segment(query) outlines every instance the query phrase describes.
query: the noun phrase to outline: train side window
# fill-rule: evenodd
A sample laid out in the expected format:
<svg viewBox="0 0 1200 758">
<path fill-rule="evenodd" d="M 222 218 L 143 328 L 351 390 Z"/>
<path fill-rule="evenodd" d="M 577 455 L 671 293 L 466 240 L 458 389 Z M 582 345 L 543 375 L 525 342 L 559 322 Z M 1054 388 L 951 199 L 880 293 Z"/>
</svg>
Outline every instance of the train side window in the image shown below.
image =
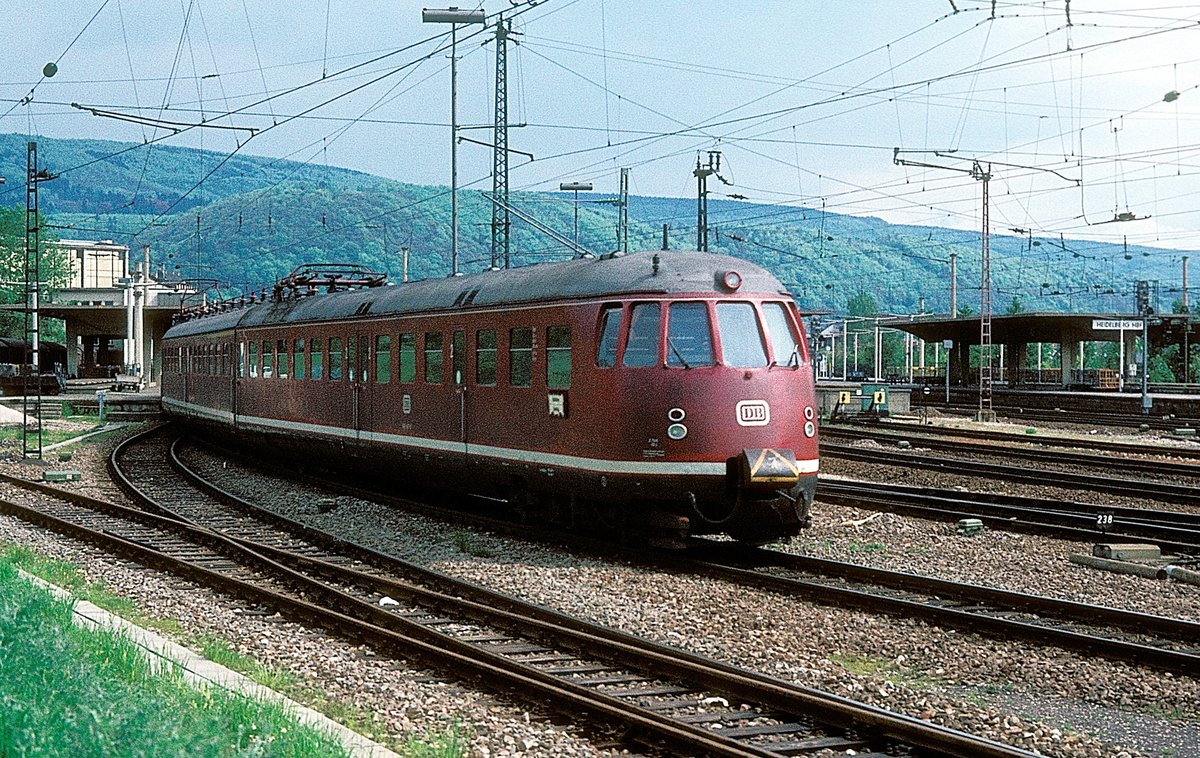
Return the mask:
<svg viewBox="0 0 1200 758">
<path fill-rule="evenodd" d="M 771 347 L 774 365 L 800 365 L 801 359 L 801 351 L 792 329 L 788 315 L 784 304 L 775 302 L 763 303 L 763 313 Z"/>
<path fill-rule="evenodd" d="M 639 367 L 652 366 L 658 364 L 659 346 L 660 307 L 658 303 L 642 303 L 632 306 L 629 333 L 621 365 L 628 367 Z"/>
<path fill-rule="evenodd" d="M 515 328 L 510 330 L 509 341 L 509 381 L 511 386 L 518 387 L 531 387 L 533 354 L 532 345 L 532 328 Z"/>
<path fill-rule="evenodd" d="M 667 336 L 667 361 L 669 366 L 681 366 L 685 368 L 714 365 L 714 357 L 710 322 L 707 303 L 694 301 L 672 303 L 669 307 L 669 316 Z"/>
<path fill-rule="evenodd" d="M 298 338 L 293 341 L 294 371 L 293 375 L 295 379 L 302 380 L 306 378 L 306 372 L 307 368 L 306 364 L 305 341 L 303 338 Z"/>
<path fill-rule="evenodd" d="M 246 344 L 243 340 L 238 343 L 238 367 L 237 374 L 238 378 L 244 378 L 246 374 Z"/>
<path fill-rule="evenodd" d="M 249 344 L 249 375 L 251 378 L 255 378 L 259 376 L 259 370 L 258 341 L 251 341 Z"/>
<path fill-rule="evenodd" d="M 596 363 L 597 367 L 615 367 L 617 355 L 619 333 L 621 322 L 621 306 L 606 307 L 601 313 L 599 334 L 600 338 L 597 350 Z"/>
<path fill-rule="evenodd" d="M 375 372 L 375 382 L 379 384 L 388 384 L 391 380 L 391 340 L 390 335 L 377 335 L 375 339 L 375 351 L 376 355 Z"/>
<path fill-rule="evenodd" d="M 350 381 L 356 381 L 356 373 L 359 367 L 358 361 L 362 359 L 356 351 L 356 346 L 357 340 L 352 336 L 346 340 L 346 378 Z"/>
<path fill-rule="evenodd" d="M 464 330 L 457 330 L 452 333 L 451 350 L 452 378 L 455 385 L 462 385 L 465 380 L 465 359 L 466 355 L 465 334 Z"/>
<path fill-rule="evenodd" d="M 342 377 L 342 338 L 330 338 L 329 343 L 329 380 L 340 380 Z"/>
<path fill-rule="evenodd" d="M 280 338 L 277 342 L 277 374 L 278 378 L 287 378 L 290 374 L 290 358 L 288 350 L 288 341 Z"/>
<path fill-rule="evenodd" d="M 725 365 L 740 368 L 750 368 L 767 366 L 766 353 L 754 306 L 747 302 L 723 302 L 717 304 L 717 317 Z"/>
<path fill-rule="evenodd" d="M 262 347 L 263 369 L 262 374 L 263 378 L 272 378 L 274 375 L 274 344 L 272 340 L 263 340 Z"/>
<path fill-rule="evenodd" d="M 320 380 L 324 378 L 324 360 L 323 343 L 320 338 L 313 338 L 310 343 L 311 363 L 310 377 L 315 380 Z"/>
<path fill-rule="evenodd" d="M 416 373 L 416 341 L 414 333 L 401 333 L 399 343 L 399 379 L 401 383 L 411 383 L 415 381 Z"/>
<path fill-rule="evenodd" d="M 359 335 L 358 340 L 358 361 L 355 365 L 357 366 L 356 381 L 366 383 L 370 377 L 371 369 L 371 362 L 374 358 L 373 353 L 373 343 L 368 335 Z"/>
<path fill-rule="evenodd" d="M 476 385 L 495 386 L 497 377 L 497 339 L 496 330 L 492 329 L 476 331 Z"/>
<path fill-rule="evenodd" d="M 547 329 L 547 337 L 546 341 L 547 351 L 546 374 L 548 388 L 565 389 L 570 388 L 571 374 L 571 328 L 567 326 L 552 326 Z"/>
<path fill-rule="evenodd" d="M 431 384 L 440 384 L 443 379 L 443 335 L 439 332 L 426 332 L 424 336 L 425 382 Z"/>
</svg>

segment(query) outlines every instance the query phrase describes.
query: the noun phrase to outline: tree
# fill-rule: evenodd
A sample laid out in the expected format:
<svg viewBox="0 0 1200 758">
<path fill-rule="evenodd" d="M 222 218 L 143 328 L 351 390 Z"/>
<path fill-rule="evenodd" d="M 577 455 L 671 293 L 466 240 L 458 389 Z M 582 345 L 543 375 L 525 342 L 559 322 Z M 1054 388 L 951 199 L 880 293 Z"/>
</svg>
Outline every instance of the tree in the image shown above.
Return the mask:
<svg viewBox="0 0 1200 758">
<path fill-rule="evenodd" d="M 24 302 L 25 256 L 25 211 L 18 207 L 1 207 L 0 212 L 0 304 L 18 304 Z M 56 241 L 59 237 L 46 229 L 44 217 L 39 216 L 38 222 L 41 226 L 40 243 L 40 274 L 44 290 L 47 294 L 52 288 L 65 286 L 70 280 L 70 264 L 65 251 L 48 243 Z M 0 336 L 24 339 L 24 316 L 18 312 L 5 310 L 0 312 Z M 53 341 L 63 341 L 65 334 L 62 322 L 58 320 L 49 320 L 44 323 L 44 338 Z"/>
<path fill-rule="evenodd" d="M 1013 315 L 1025 312 L 1025 308 L 1023 303 L 1018 296 L 1014 295 L 1010 305 L 1005 315 Z"/>
</svg>

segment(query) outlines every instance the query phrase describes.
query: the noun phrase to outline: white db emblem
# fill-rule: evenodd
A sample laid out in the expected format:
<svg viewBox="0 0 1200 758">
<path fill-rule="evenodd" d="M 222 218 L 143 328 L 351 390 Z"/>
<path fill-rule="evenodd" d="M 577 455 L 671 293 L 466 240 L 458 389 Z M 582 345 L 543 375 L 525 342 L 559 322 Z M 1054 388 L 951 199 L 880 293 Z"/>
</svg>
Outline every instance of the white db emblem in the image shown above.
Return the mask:
<svg viewBox="0 0 1200 758">
<path fill-rule="evenodd" d="M 738 402 L 736 408 L 737 422 L 743 426 L 764 426 L 770 423 L 770 410 L 767 402 L 759 400 L 747 400 Z"/>
</svg>

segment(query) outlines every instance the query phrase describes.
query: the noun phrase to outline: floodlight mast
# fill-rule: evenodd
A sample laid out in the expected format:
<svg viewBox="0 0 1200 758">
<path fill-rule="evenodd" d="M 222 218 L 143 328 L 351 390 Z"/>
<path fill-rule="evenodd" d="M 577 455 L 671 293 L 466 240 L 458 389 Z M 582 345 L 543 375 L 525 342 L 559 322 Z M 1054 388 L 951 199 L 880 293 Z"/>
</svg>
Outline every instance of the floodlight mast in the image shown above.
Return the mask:
<svg viewBox="0 0 1200 758">
<path fill-rule="evenodd" d="M 560 184 L 560 191 L 572 191 L 574 194 L 574 237 L 575 249 L 579 251 L 579 191 L 593 191 L 593 184 L 590 182 L 565 182 Z"/>
<path fill-rule="evenodd" d="M 445 9 L 422 9 L 422 23 L 449 23 L 451 27 L 451 181 L 452 227 L 451 276 L 459 276 L 458 263 L 458 219 L 457 196 L 457 135 L 458 129 L 456 103 L 456 60 L 457 26 L 461 24 L 484 24 L 486 17 L 483 10 L 462 10 L 456 7 L 452 7 Z"/>
</svg>

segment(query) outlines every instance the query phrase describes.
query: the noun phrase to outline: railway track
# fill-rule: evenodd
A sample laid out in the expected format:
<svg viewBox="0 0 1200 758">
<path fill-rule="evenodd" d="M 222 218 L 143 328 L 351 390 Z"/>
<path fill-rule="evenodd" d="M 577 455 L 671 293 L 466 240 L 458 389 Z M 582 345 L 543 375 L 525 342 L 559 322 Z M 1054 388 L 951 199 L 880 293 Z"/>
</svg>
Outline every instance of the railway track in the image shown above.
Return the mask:
<svg viewBox="0 0 1200 758">
<path fill-rule="evenodd" d="M 984 493 L 846 480 L 821 479 L 817 498 L 825 502 L 873 510 L 888 511 L 927 519 L 952 521 L 964 518 L 978 518 L 988 527 L 1010 531 L 1023 531 L 1080 541 L 1147 542 L 1159 545 L 1165 551 L 1200 555 L 1200 514 L 1093 504 L 1001 494 Z M 1112 523 L 1102 531 L 1097 525 L 1099 519 L 1112 516 Z"/>
<path fill-rule="evenodd" d="M 158 429 L 126 441 L 113 452 L 110 462 L 114 475 L 143 509 L 128 508 L 42 484 L 5 478 L 8 485 L 39 492 L 24 503 L 0 499 L 0 510 L 194 580 L 262 606 L 464 678 L 477 680 L 607 728 L 620 723 L 634 742 L 686 753 L 731 756 L 795 756 L 827 749 L 877 756 L 1028 756 L 1024 751 L 789 683 L 581 621 L 339 540 L 260 509 L 192 476 L 186 487 L 177 455 Z"/>
<path fill-rule="evenodd" d="M 655 564 L 665 570 L 703 574 L 812 601 L 891 614 L 998 637 L 1027 640 L 1039 644 L 1055 644 L 1061 648 L 1183 673 L 1200 674 L 1200 651 L 1193 644 L 1200 636 L 1200 625 L 1192 622 L 1003 590 L 828 560 L 805 558 L 779 552 L 740 548 L 727 543 L 697 540 L 694 545 L 710 553 L 708 559 L 681 561 L 669 552 L 650 559 L 645 552 L 628 554 L 629 560 Z M 530 527 L 486 518 L 487 528 L 523 539 L 551 540 L 562 535 L 530 535 Z M 747 565 L 776 567 L 804 576 L 782 577 L 744 569 Z M 603 549 L 611 554 L 614 548 L 573 540 L 586 549 Z M 444 511 L 426 506 L 421 509 L 433 517 L 444 517 Z M 329 481 L 310 479 L 317 486 L 329 486 Z M 379 498 L 372 493 L 361 492 L 362 497 Z M 462 513 L 449 513 L 459 519 Z M 1193 520 L 1200 526 L 1200 515 Z"/>
<path fill-rule="evenodd" d="M 1146 473 L 1161 476 L 1200 477 L 1200 460 L 1189 462 L 1162 459 L 1167 456 L 1179 455 L 1169 448 L 1145 446 L 1125 448 L 1118 444 L 1106 449 L 1118 455 L 1036 447 L 1043 444 L 1043 440 L 1034 437 L 1024 438 L 1013 435 L 1004 435 L 997 444 L 964 441 L 960 438 L 950 438 L 937 434 L 926 434 L 926 428 L 915 427 L 911 430 L 883 430 L 879 428 L 827 426 L 821 429 L 823 440 L 871 440 L 887 445 L 906 441 L 923 448 L 984 456 L 994 456 L 1049 464 L 1099 468 L 1115 473 Z M 1151 459 L 1126 455 L 1158 456 Z M 1082 447 L 1085 443 L 1081 441 L 1075 447 Z"/>
<path fill-rule="evenodd" d="M 693 558 L 682 564 L 686 570 L 816 602 L 922 620 L 941 626 L 968 630 L 982 634 L 1058 646 L 1086 657 L 1099 656 L 1193 676 L 1200 676 L 1200 623 L 895 571 L 839 561 L 802 556 L 761 548 L 748 548 L 728 543 L 714 543 L 695 549 Z"/>
<path fill-rule="evenodd" d="M 1107 493 L 1149 500 L 1190 505 L 1200 505 L 1200 489 L 1192 485 L 1153 480 L 1117 478 L 1111 475 L 1101 475 L 1033 467 L 938 456 L 917 452 L 875 448 L 863 448 L 822 441 L 821 452 L 825 456 L 870 463 L 936 471 L 964 476 L 982 477 L 1007 481 Z M 988 454 L 1020 458 L 1031 452 L 1014 450 L 1010 453 L 996 448 Z M 1120 462 L 1113 462 L 1113 470 L 1120 470 Z M 1036 460 L 1046 462 L 1051 459 L 1037 456 Z"/>
<path fill-rule="evenodd" d="M 1055 645 L 1075 652 L 1200 676 L 1200 650 L 1193 645 L 1200 636 L 1200 624 L 1175 619 L 879 569 L 843 562 L 808 558 L 775 551 L 742 548 L 730 543 L 696 540 L 694 546 L 701 554 L 698 560 L 683 560 L 668 553 L 651 558 L 643 552 L 627 555 L 632 560 L 683 573 L 700 573 L 737 584 L 753 586 L 808 601 L 920 619 L 942 626 L 963 629 L 987 635 Z M 529 539 L 528 527 L 490 520 L 487 527 Z M 795 576 L 773 575 L 745 568 L 749 566 L 780 568 Z M 316 485 L 329 485 L 317 478 Z"/>
<path fill-rule="evenodd" d="M 993 405 L 998 416 L 1015 421 L 1035 421 L 1065 423 L 1092 426 L 1106 426 L 1128 428 L 1139 428 L 1143 426 L 1157 430 L 1171 430 L 1179 428 L 1200 428 L 1200 419 L 1176 417 L 1165 418 L 1161 415 L 1134 415 L 1111 413 L 1096 411 L 1066 411 L 1062 410 L 1029 408 L 1015 406 Z M 924 406 L 944 412 L 973 416 L 979 407 L 971 404 L 953 404 L 929 403 Z M 914 403 L 914 411 L 922 406 Z"/>
</svg>

